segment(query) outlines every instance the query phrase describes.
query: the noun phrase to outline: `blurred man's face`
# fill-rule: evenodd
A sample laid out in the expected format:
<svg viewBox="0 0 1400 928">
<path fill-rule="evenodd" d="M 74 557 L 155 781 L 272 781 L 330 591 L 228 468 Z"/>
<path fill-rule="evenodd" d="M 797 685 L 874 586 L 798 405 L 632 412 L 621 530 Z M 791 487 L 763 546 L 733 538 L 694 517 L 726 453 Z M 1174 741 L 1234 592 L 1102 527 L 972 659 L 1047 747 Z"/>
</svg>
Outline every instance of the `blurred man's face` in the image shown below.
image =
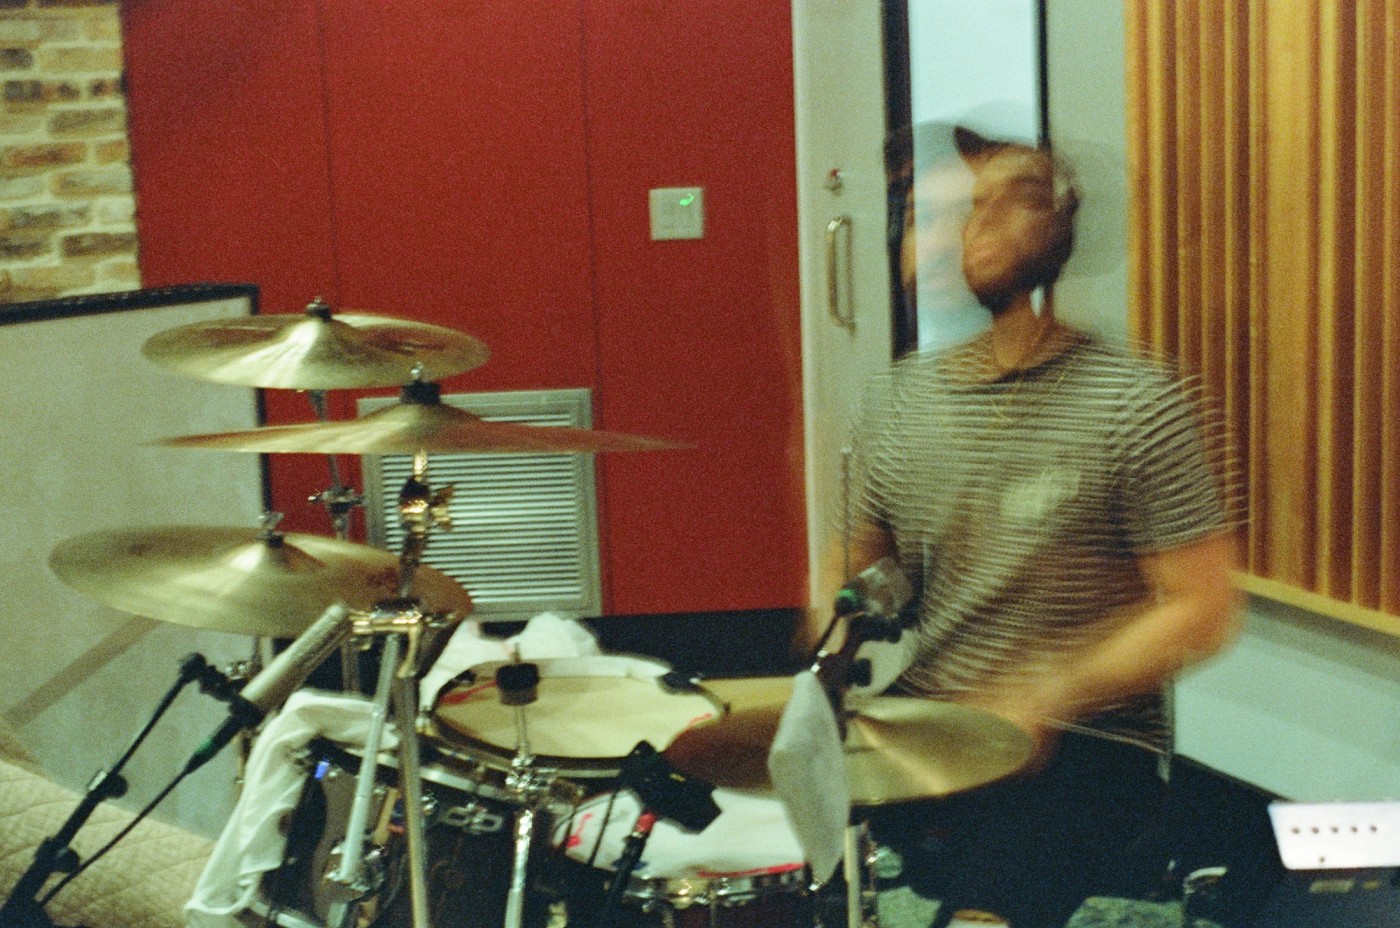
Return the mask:
<svg viewBox="0 0 1400 928">
<path fill-rule="evenodd" d="M 907 291 L 946 295 L 959 294 L 965 299 L 966 290 L 960 269 L 961 230 L 967 214 L 972 182 L 968 169 L 959 159 L 951 158 L 945 162 L 928 168 L 917 176 L 905 205 L 900 257 L 901 277 Z"/>
<path fill-rule="evenodd" d="M 1058 269 L 1058 259 L 1052 257 L 1058 236 L 1051 161 L 1044 153 L 1013 147 L 996 152 L 976 166 L 970 215 L 962 231 L 962 269 L 968 285 L 981 303 L 995 314 L 1007 308 L 1014 297 L 1052 280 Z"/>
</svg>

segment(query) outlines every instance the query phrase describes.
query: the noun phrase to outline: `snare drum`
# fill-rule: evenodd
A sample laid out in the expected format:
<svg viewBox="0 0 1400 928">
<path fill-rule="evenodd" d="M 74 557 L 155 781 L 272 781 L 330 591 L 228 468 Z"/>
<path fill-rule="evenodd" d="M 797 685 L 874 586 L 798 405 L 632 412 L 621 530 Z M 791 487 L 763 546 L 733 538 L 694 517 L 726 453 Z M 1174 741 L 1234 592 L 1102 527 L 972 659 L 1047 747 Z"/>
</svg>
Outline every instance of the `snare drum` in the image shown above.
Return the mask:
<svg viewBox="0 0 1400 928">
<path fill-rule="evenodd" d="M 503 920 L 512 874 L 516 806 L 508 792 L 446 762 L 424 762 L 421 767 L 426 825 L 428 897 L 434 924 L 476 928 L 499 928 Z M 278 924 L 300 928 L 326 925 L 335 903 L 345 897 L 325 878 L 338 869 L 342 844 L 356 790 L 361 755 L 325 741 L 315 741 L 302 756 L 308 775 L 299 803 L 288 817 L 285 865 L 264 876 L 259 908 Z M 406 848 L 396 769 L 386 763 L 379 766 L 368 821 L 373 838 L 366 846 L 366 866 L 382 871 L 383 881 L 365 902 L 377 925 L 408 928 L 412 921 L 406 876 Z M 540 819 L 532 861 L 549 857 L 547 842 L 556 815 L 563 820 L 581 795 L 577 786 L 561 781 L 555 783 Z M 526 928 L 542 928 L 549 920 L 550 898 L 532 872 L 524 919 Z"/>
<path fill-rule="evenodd" d="M 699 686 L 670 687 L 664 679 L 670 668 L 663 663 L 627 655 L 595 655 L 535 661 L 540 673 L 536 700 L 524 707 L 525 731 L 531 752 L 540 766 L 560 770 L 573 777 L 615 777 L 624 759 L 640 741 L 646 741 L 661 751 L 684 729 L 722 716 L 723 705 Z M 517 708 L 502 703 L 495 675 L 507 662 L 492 662 L 471 668 L 445 685 L 436 696 L 433 708 L 432 733 L 439 741 L 506 769 L 520 744 Z"/>
<path fill-rule="evenodd" d="M 663 819 L 655 825 L 623 895 L 624 902 L 653 916 L 665 928 L 813 928 L 814 912 L 803 855 L 779 801 L 720 788 L 713 795 L 722 812 L 704 831 L 689 834 Z M 567 858 L 605 871 L 617 867 L 627 838 L 640 812 L 640 803 L 631 791 L 599 795 L 582 804 L 569 822 L 564 822 L 554 838 Z"/>
</svg>

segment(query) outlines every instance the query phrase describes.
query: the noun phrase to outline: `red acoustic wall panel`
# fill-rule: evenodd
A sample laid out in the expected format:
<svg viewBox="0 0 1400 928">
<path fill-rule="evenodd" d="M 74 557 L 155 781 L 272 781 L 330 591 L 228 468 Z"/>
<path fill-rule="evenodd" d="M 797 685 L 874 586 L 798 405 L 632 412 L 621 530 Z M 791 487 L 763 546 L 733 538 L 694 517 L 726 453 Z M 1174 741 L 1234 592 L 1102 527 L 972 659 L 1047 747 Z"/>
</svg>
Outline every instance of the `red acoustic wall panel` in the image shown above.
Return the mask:
<svg viewBox="0 0 1400 928">
<path fill-rule="evenodd" d="M 446 0 L 417 5 L 410 16 L 403 7 L 373 0 L 340 0 L 326 4 L 330 139 L 334 168 L 337 239 L 345 303 L 389 310 L 470 332 L 488 343 L 494 356 L 485 367 L 448 383 L 448 389 L 500 389 L 593 386 L 595 367 L 583 89 L 580 82 L 581 28 L 577 0 L 512 0 L 504 3 Z"/>
<path fill-rule="evenodd" d="M 315 0 L 270 0 L 190 4 L 181 0 L 127 0 L 122 4 L 129 124 L 138 197 L 141 269 L 145 286 L 214 280 L 258 283 L 263 312 L 295 312 L 318 292 L 335 297 L 332 238 L 328 218 L 330 199 Z"/>
<path fill-rule="evenodd" d="M 609 550 L 616 569 L 612 590 L 615 611 L 643 613 L 793 606 L 805 601 L 801 371 L 790 6 L 784 3 L 589 0 L 585 23 L 598 293 L 601 414 L 606 428 L 681 437 L 696 446 L 691 450 L 647 456 L 613 456 L 602 462 Z M 650 242 L 647 190 L 675 186 L 704 188 L 704 239 Z"/>
<path fill-rule="evenodd" d="M 259 287 L 262 313 L 298 312 L 315 295 L 338 300 L 318 4 L 313 0 L 257 0 L 193 4 L 172 0 L 128 0 L 121 5 L 143 285 L 156 286 L 203 281 L 255 282 Z M 298 455 L 275 457 L 270 463 L 274 505 L 287 513 L 284 529 L 324 532 L 329 522 L 305 497 L 326 486 L 326 465 Z M 270 422 L 308 421 L 314 417 L 306 400 L 283 390 L 265 394 Z M 211 452 L 210 466 L 217 467 L 219 455 Z"/>
<path fill-rule="evenodd" d="M 260 0 L 207 4 L 130 0 L 124 6 L 143 276 L 148 285 L 207 280 L 248 280 L 262 286 L 264 312 L 293 312 L 318 293 L 339 307 L 419 318 L 473 333 L 493 350 L 487 366 L 446 380 L 446 391 L 578 387 L 593 388 L 597 426 L 685 440 L 690 450 L 599 457 L 606 607 L 611 613 L 697 612 L 799 605 L 805 598 L 799 334 L 790 17 L 789 5 L 729 0 L 514 0 L 498 3 L 440 0 L 411 11 L 367 0 Z M 272 458 L 273 498 L 294 530 L 328 532 L 328 519 L 305 499 L 327 483 L 323 460 L 294 454 Z M 650 242 L 647 227 L 647 189 L 680 185 L 705 187 L 707 236 L 701 241 Z M 278 391 L 267 397 L 272 422 L 310 419 L 304 399 Z M 331 407 L 337 419 L 353 415 L 353 394 L 335 394 Z"/>
</svg>

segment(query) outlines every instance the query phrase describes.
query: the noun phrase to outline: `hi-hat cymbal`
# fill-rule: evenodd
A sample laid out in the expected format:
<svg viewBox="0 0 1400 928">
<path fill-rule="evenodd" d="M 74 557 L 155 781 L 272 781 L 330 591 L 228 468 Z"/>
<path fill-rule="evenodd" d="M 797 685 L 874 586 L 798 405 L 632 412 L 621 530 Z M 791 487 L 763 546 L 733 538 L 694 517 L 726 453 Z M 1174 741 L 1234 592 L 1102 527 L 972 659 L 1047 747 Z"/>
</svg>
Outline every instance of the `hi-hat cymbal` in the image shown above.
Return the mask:
<svg viewBox="0 0 1400 928">
<path fill-rule="evenodd" d="M 916 697 L 882 696 L 859 701 L 848 720 L 843 748 L 854 806 L 869 806 L 945 796 L 984 785 L 1016 771 L 1029 760 L 1032 748 L 1031 736 L 1007 720 L 971 707 Z M 705 688 L 730 707 L 720 720 L 682 732 L 664 752 L 666 759 L 680 771 L 722 787 L 745 790 L 771 790 L 766 761 L 792 689 L 791 677 L 771 677 L 729 680 L 704 680 Z"/>
<path fill-rule="evenodd" d="M 183 626 L 269 637 L 295 637 L 307 628 L 333 603 L 343 602 L 353 609 L 369 609 L 377 603 L 394 598 L 398 591 L 398 558 L 389 552 L 352 542 L 306 534 L 271 534 L 239 527 L 164 527 L 100 531 L 65 540 L 53 550 L 48 563 L 57 577 L 67 585 L 119 610 Z M 414 592 L 425 611 L 465 614 L 472 610 L 469 593 L 441 571 L 419 566 L 414 575 Z"/>
<path fill-rule="evenodd" d="M 476 338 L 442 326 L 356 312 L 334 313 L 318 299 L 304 313 L 249 316 L 200 322 L 161 332 L 147 340 L 141 351 L 148 358 L 179 373 L 207 381 L 266 388 L 320 390 L 399 386 L 412 380 L 418 367 L 424 379 L 435 380 L 480 366 L 490 357 L 488 348 Z"/>
<path fill-rule="evenodd" d="M 274 453 L 358 454 L 475 453 L 582 453 L 673 449 L 682 446 L 662 440 L 594 430 L 488 421 L 464 410 L 437 402 L 433 384 L 413 384 L 405 389 L 406 395 L 425 390 L 431 399 L 421 397 L 390 406 L 353 420 L 266 427 L 241 431 L 178 437 L 159 441 L 159 445 L 232 451 Z"/>
</svg>

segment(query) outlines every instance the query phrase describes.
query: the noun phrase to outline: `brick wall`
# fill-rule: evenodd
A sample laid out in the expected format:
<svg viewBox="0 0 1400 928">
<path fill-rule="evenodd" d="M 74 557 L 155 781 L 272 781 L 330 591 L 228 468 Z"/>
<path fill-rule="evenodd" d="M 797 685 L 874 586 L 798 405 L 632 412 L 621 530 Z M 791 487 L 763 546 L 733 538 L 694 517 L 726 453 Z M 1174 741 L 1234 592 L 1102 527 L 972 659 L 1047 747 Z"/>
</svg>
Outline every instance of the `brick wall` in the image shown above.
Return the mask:
<svg viewBox="0 0 1400 928">
<path fill-rule="evenodd" d="M 114 0 L 0 0 L 0 304 L 77 294 L 126 290 L 140 287 L 132 178 L 123 85 L 119 4 Z"/>
</svg>

